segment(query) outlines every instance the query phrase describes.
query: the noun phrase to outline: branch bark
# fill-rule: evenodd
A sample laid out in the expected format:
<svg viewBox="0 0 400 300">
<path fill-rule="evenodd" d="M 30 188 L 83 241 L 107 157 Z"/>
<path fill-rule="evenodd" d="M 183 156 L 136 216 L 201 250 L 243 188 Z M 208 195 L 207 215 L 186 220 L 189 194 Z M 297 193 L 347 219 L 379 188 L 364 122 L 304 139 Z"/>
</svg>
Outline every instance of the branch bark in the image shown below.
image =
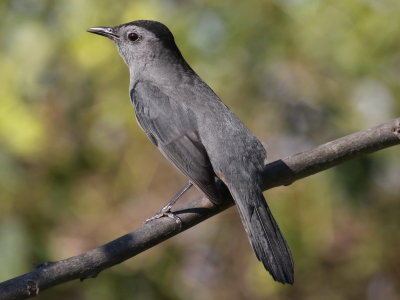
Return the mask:
<svg viewBox="0 0 400 300">
<path fill-rule="evenodd" d="M 182 221 L 181 227 L 169 218 L 163 218 L 144 224 L 135 230 L 108 243 L 84 253 L 60 261 L 47 263 L 37 266 L 35 270 L 4 282 L 0 283 L 0 300 L 19 299 L 24 299 L 38 295 L 42 291 L 53 286 L 76 279 L 83 279 L 94 277 L 103 270 L 120 263 L 215 215 L 233 205 L 233 201 L 226 201 L 220 205 L 216 206 L 203 197 L 189 201 L 176 213 Z M 342 163 L 348 160 L 392 146 L 400 144 L 400 117 L 372 128 L 355 133 L 324 144 L 316 148 L 267 164 L 264 171 L 264 190 L 283 185 L 288 185 L 300 179 L 322 171 Z"/>
</svg>

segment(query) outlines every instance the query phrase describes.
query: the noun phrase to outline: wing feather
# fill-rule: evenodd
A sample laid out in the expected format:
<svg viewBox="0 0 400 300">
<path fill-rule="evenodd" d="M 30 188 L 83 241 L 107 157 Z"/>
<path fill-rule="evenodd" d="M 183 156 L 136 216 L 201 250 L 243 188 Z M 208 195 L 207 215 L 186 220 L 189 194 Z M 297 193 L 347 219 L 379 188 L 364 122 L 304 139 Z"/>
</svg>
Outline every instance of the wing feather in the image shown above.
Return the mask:
<svg viewBox="0 0 400 300">
<path fill-rule="evenodd" d="M 183 173 L 189 178 L 191 182 L 204 192 L 209 199 L 216 202 L 218 201 L 218 194 L 215 183 L 215 175 L 206 151 L 199 138 L 197 130 L 196 118 L 192 111 L 186 106 L 184 101 L 175 101 L 161 91 L 156 87 L 150 83 L 141 81 L 135 85 L 131 92 L 131 97 L 135 110 L 137 121 L 149 138 L 159 149 L 165 157 Z"/>
</svg>

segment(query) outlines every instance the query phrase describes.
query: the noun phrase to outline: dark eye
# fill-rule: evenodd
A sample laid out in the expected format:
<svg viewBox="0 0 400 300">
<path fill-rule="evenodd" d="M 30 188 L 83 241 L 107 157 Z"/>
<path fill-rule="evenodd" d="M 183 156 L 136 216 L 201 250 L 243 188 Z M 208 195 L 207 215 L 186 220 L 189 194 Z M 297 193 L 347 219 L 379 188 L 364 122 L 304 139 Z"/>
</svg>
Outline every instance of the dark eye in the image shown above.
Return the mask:
<svg viewBox="0 0 400 300">
<path fill-rule="evenodd" d="M 140 36 L 136 33 L 134 32 L 129 32 L 127 36 L 128 40 L 132 41 L 136 41 L 138 40 Z"/>
</svg>

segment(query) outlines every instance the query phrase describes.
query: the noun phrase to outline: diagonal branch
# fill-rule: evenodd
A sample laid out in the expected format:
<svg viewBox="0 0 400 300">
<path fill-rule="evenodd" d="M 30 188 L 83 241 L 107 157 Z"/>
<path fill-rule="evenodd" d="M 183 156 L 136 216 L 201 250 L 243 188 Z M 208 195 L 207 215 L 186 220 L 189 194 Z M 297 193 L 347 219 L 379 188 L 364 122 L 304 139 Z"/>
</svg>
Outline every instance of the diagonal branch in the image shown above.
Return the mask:
<svg viewBox="0 0 400 300">
<path fill-rule="evenodd" d="M 182 222 L 182 226 L 178 225 L 169 218 L 163 218 L 144 224 L 135 230 L 104 245 L 81 254 L 60 261 L 42 264 L 33 271 L 7 281 L 0 283 L 0 300 L 17 299 L 24 299 L 35 296 L 41 291 L 53 286 L 76 279 L 82 279 L 94 277 L 103 270 L 120 263 L 209 218 L 233 205 L 233 201 L 226 201 L 217 207 L 204 198 L 198 198 L 190 201 L 177 212 Z M 265 166 L 264 175 L 264 190 L 283 185 L 288 185 L 300 179 L 325 170 L 348 160 L 395 145 L 400 144 L 400 118 L 399 118 L 369 129 L 352 134 L 327 143 L 315 148 L 271 163 Z"/>
</svg>

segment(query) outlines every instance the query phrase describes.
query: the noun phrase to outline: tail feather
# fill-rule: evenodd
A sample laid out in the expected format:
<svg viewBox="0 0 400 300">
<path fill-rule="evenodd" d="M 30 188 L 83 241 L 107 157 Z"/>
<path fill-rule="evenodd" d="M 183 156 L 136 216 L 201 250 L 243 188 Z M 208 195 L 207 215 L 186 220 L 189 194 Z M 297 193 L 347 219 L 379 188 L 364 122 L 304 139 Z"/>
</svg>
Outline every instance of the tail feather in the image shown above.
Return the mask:
<svg viewBox="0 0 400 300">
<path fill-rule="evenodd" d="M 293 268 L 293 260 L 288 246 L 265 200 L 261 191 L 249 190 L 249 185 L 245 188 L 229 187 L 229 188 L 236 203 L 245 229 L 248 235 L 250 242 L 257 257 L 263 264 L 277 282 L 292 284 L 294 281 Z"/>
</svg>

